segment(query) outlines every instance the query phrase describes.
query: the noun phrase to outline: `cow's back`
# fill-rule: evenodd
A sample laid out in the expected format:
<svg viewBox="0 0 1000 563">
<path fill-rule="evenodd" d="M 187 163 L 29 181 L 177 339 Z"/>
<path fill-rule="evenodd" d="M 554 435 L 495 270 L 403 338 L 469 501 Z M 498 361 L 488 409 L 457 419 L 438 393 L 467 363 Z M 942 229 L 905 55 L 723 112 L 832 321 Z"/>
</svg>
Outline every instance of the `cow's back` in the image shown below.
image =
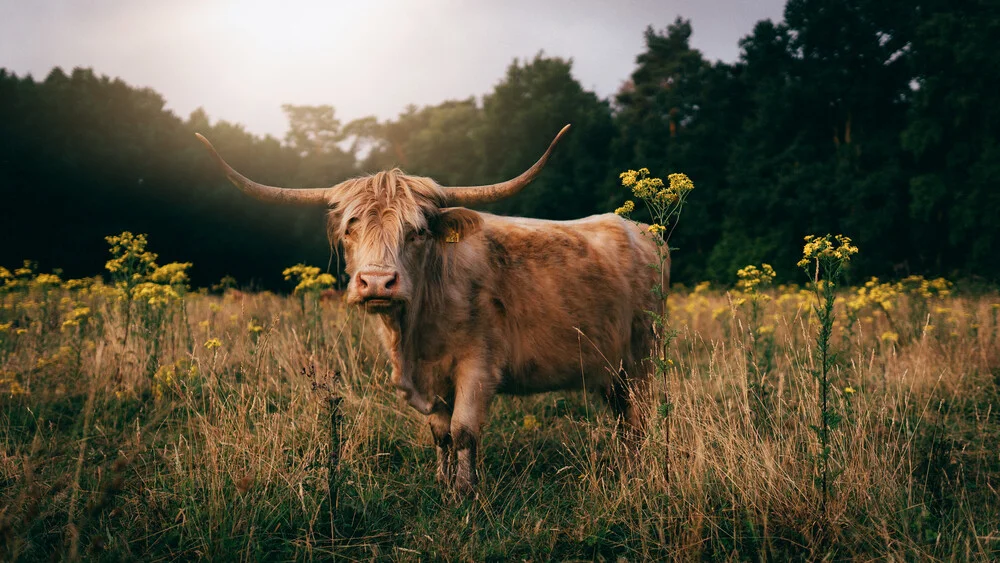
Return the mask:
<svg viewBox="0 0 1000 563">
<path fill-rule="evenodd" d="M 636 330 L 648 330 L 648 311 L 655 308 L 652 290 L 656 275 L 650 264 L 657 262 L 654 242 L 637 225 L 611 214 L 564 222 L 502 217 L 484 214 L 483 241 L 489 264 L 489 283 L 479 306 L 489 308 L 494 326 L 490 340 L 491 354 L 502 367 L 501 392 L 524 393 L 604 384 L 609 374 L 647 354 L 649 350 L 633 350 Z"/>
</svg>

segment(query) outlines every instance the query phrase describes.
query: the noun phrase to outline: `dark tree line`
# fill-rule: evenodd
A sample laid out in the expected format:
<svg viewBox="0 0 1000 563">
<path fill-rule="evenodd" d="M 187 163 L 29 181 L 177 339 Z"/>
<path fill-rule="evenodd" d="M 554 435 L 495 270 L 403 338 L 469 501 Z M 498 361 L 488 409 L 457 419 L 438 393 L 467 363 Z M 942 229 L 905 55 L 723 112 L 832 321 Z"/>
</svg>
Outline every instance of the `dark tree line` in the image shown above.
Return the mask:
<svg viewBox="0 0 1000 563">
<path fill-rule="evenodd" d="M 533 162 L 564 123 L 575 125 L 538 180 L 522 193 L 490 211 L 563 220 L 611 210 L 627 196 L 616 179 L 622 169 L 648 167 L 656 176 L 685 171 L 697 185 L 675 237 L 675 279 L 731 281 L 736 268 L 751 262 L 770 261 L 782 277 L 793 279 L 803 234 L 841 232 L 852 236 L 862 249 L 854 276 L 920 274 L 1000 280 L 1000 264 L 991 251 L 1000 244 L 1000 62 L 995 39 L 1000 36 L 1000 8 L 995 0 L 919 0 L 906 4 L 868 0 L 788 0 L 783 22 L 760 21 L 741 42 L 741 58 L 733 65 L 709 61 L 690 46 L 691 23 L 680 18 L 662 30 L 649 27 L 632 76 L 611 100 L 602 100 L 571 77 L 571 61 L 542 56 L 513 63 L 491 93 L 481 98 L 410 108 L 393 120 L 362 119 L 342 124 L 331 106 L 285 106 L 290 128 L 284 141 L 251 135 L 238 125 L 211 121 L 200 109 L 184 120 L 165 110 L 161 95 L 78 68 L 68 75 L 57 68 L 41 81 L 0 70 L 0 264 L 15 265 L 24 257 L 75 276 L 95 274 L 105 258 L 104 235 L 126 230 L 147 233 L 164 260 L 194 261 L 193 281 L 204 286 L 227 274 L 267 287 L 281 287 L 280 269 L 300 261 L 325 265 L 331 258 L 320 211 L 270 207 L 249 200 L 226 183 L 192 135 L 204 132 L 234 166 L 261 182 L 296 187 L 329 186 L 350 176 L 394 166 L 452 185 L 488 183 L 514 176 Z"/>
</svg>

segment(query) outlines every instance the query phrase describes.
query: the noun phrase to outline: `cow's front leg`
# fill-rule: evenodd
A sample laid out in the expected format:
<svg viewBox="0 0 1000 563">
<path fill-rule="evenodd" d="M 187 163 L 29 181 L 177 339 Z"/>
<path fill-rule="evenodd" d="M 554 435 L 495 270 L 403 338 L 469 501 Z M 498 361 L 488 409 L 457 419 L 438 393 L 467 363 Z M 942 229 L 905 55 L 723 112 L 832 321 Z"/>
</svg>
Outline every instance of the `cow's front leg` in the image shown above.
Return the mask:
<svg viewBox="0 0 1000 563">
<path fill-rule="evenodd" d="M 459 495 L 467 495 L 472 492 L 477 482 L 476 470 L 480 431 L 486 419 L 488 406 L 495 392 L 495 386 L 486 369 L 476 366 L 461 372 L 456 379 L 456 393 L 455 406 L 451 421 L 451 431 L 455 450 L 454 489 Z"/>
<path fill-rule="evenodd" d="M 451 430 L 452 413 L 444 408 L 439 404 L 434 411 L 428 417 L 432 434 L 435 442 L 437 455 L 437 464 L 436 479 L 441 485 L 449 486 L 454 478 L 453 441 Z"/>
</svg>

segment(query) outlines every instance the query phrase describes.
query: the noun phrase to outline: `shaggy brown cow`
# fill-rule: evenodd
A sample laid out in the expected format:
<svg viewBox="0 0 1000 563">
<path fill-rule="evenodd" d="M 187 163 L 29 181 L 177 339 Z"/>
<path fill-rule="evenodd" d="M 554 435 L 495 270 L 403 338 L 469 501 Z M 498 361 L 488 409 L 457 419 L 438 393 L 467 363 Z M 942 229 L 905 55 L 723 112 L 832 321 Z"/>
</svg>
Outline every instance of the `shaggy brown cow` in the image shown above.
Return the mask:
<svg viewBox="0 0 1000 563">
<path fill-rule="evenodd" d="M 564 222 L 498 216 L 458 207 L 495 201 L 515 194 L 539 174 L 556 143 L 569 129 L 566 125 L 539 160 L 521 176 L 497 185 L 443 188 L 429 178 L 405 175 L 397 169 L 348 180 L 326 189 L 289 189 L 265 186 L 249 180 L 231 168 L 204 137 L 198 135 L 229 179 L 245 193 L 269 202 L 303 204 L 328 208 L 329 237 L 343 245 L 350 281 L 346 299 L 377 317 L 381 339 L 392 360 L 392 381 L 401 397 L 428 417 L 438 453 L 437 479 L 467 494 L 476 484 L 476 453 L 488 406 L 496 393 L 527 394 L 580 387 L 601 390 L 618 416 L 635 429 L 641 428 L 642 416 L 634 401 L 648 377 L 643 360 L 648 354 L 652 332 L 647 311 L 655 308 L 651 264 L 657 261 L 654 243 L 638 226 L 611 214 Z"/>
</svg>

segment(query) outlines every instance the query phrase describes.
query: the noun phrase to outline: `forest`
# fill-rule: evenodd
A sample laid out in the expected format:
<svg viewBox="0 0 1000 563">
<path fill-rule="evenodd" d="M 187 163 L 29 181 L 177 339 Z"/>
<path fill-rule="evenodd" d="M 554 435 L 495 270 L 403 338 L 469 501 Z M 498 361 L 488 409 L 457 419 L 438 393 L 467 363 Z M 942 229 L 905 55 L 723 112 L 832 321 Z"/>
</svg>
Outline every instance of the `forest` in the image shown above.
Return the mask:
<svg viewBox="0 0 1000 563">
<path fill-rule="evenodd" d="M 901 277 L 914 274 L 989 283 L 1000 280 L 1000 264 L 991 251 L 1000 244 L 1000 86 L 995 41 L 1000 31 L 995 2 L 924 0 L 913 2 L 789 0 L 782 22 L 759 21 L 740 42 L 740 58 L 732 64 L 708 60 L 691 45 L 691 21 L 652 22 L 629 79 L 607 100 L 584 88 L 573 76 L 572 60 L 539 54 L 530 60 L 514 60 L 489 94 L 408 109 L 394 119 L 338 120 L 335 99 L 321 106 L 284 105 L 290 126 L 284 139 L 255 136 L 237 123 L 214 121 L 201 109 L 184 118 L 170 112 L 162 95 L 88 68 L 54 69 L 42 80 L 0 69 L 0 262 L 10 268 L 32 259 L 42 271 L 59 268 L 68 276 L 92 275 L 107 256 L 104 236 L 126 230 L 150 234 L 164 259 L 193 261 L 192 282 L 205 287 L 230 274 L 245 288 L 290 289 L 279 275 L 284 267 L 301 262 L 338 268 L 318 211 L 267 206 L 248 199 L 227 183 L 193 135 L 201 131 L 238 170 L 261 182 L 292 187 L 325 187 L 356 175 L 397 166 L 412 174 L 431 176 L 443 185 L 488 183 L 512 177 L 530 165 L 564 123 L 574 125 L 539 179 L 520 195 L 485 210 L 506 214 L 565 220 L 613 210 L 629 195 L 617 179 L 620 171 L 645 167 L 660 176 L 683 171 L 697 185 L 674 239 L 674 280 L 734 283 L 737 267 L 766 260 L 774 264 L 779 279 L 794 279 L 804 234 L 844 232 L 865 250 L 849 272 L 854 283 L 875 276 Z"/>
</svg>

